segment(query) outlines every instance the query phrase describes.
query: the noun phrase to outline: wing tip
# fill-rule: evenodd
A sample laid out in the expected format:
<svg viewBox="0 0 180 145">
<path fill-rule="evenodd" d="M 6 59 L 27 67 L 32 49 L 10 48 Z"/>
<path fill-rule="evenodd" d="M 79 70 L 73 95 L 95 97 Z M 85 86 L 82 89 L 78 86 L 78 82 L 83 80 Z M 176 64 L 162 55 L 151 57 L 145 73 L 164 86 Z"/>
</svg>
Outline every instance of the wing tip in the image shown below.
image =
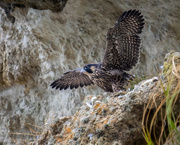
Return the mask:
<svg viewBox="0 0 180 145">
<path fill-rule="evenodd" d="M 129 9 L 131 10 L 126 11 L 119 17 L 118 22 L 123 21 L 127 18 L 129 17 L 130 19 L 133 18 L 135 19 L 133 20 L 136 20 L 138 24 L 138 26 L 137 24 L 138 28 L 135 32 L 136 34 L 140 34 L 141 33 L 143 28 L 144 28 L 145 22 L 145 20 L 140 10 L 133 9 Z"/>
<path fill-rule="evenodd" d="M 54 88 L 58 85 L 57 82 L 57 80 L 50 84 L 51 87 Z"/>
</svg>

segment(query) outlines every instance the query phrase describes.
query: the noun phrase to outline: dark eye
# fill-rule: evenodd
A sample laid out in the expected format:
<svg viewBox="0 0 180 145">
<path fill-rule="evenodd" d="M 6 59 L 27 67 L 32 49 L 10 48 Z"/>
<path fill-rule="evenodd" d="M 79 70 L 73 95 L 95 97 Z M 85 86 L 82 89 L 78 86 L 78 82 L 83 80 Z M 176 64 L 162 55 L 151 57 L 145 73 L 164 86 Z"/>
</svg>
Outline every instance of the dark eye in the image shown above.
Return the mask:
<svg viewBox="0 0 180 145">
<path fill-rule="evenodd" d="M 86 71 L 88 69 L 86 65 L 84 68 Z"/>
</svg>

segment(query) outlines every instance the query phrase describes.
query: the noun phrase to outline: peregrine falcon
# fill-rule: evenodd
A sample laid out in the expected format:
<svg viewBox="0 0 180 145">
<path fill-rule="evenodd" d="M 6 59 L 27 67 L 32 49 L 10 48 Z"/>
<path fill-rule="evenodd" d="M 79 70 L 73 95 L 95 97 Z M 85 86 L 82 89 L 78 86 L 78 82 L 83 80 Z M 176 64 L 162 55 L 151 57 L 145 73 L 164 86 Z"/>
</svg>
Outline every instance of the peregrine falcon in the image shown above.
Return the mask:
<svg viewBox="0 0 180 145">
<path fill-rule="evenodd" d="M 96 64 L 89 64 L 84 66 L 84 67 L 66 72 L 58 79 L 51 84 L 51 87 L 56 89 L 65 90 L 69 87 L 71 89 L 91 85 L 96 85 L 103 89 L 104 91 L 109 92 L 117 92 L 125 89 L 125 87 L 128 83 L 133 77 L 133 76 L 125 72 L 133 68 L 137 63 L 139 59 L 141 39 L 138 34 L 141 33 L 145 23 L 140 11 L 136 10 L 130 10 L 124 12 L 119 18 L 113 27 L 108 30 L 106 37 L 106 50 L 104 58 L 102 63 Z"/>
</svg>

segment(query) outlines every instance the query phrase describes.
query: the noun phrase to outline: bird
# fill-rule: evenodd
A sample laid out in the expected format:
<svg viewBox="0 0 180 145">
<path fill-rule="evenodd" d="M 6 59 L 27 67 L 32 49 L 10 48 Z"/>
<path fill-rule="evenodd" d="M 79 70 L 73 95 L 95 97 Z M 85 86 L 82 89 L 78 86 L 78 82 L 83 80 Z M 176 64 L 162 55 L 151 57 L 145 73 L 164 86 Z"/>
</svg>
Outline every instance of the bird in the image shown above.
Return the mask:
<svg viewBox="0 0 180 145">
<path fill-rule="evenodd" d="M 96 85 L 102 89 L 106 92 L 117 92 L 121 91 L 126 90 L 126 85 L 127 87 L 129 81 L 133 79 L 134 77 L 126 72 L 136 66 L 140 58 L 141 39 L 139 35 L 144 27 L 145 21 L 142 14 L 139 10 L 128 10 L 121 15 L 116 22 L 113 27 L 109 28 L 106 35 L 106 45 L 105 54 L 103 59 L 101 63 L 96 63 L 88 64 L 80 68 L 72 70 L 66 72 L 59 78 L 53 82 L 50 86 L 53 88 L 61 90 L 70 88 L 70 89 L 92 85 Z"/>
</svg>

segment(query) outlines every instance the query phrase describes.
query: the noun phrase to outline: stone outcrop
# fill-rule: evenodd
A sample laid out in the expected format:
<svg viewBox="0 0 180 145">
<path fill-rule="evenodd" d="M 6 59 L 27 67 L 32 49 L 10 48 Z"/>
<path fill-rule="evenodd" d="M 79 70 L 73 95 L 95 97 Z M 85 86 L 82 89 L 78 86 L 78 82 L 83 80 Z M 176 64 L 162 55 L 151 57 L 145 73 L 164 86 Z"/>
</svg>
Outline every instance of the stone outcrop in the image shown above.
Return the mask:
<svg viewBox="0 0 180 145">
<path fill-rule="evenodd" d="M 115 22 L 122 13 L 126 10 L 133 9 L 137 9 L 141 11 L 145 18 L 146 24 L 141 35 L 142 39 L 141 58 L 139 64 L 129 73 L 141 76 L 151 77 L 158 74 L 162 65 L 165 54 L 173 49 L 179 52 L 180 40 L 179 0 L 172 1 L 173 3 L 162 0 L 156 1 L 141 1 L 133 2 L 130 0 L 122 1 L 100 0 L 93 2 L 90 0 L 72 0 L 67 2 L 62 12 L 56 14 L 50 10 L 41 10 L 30 8 L 22 8 L 22 4 L 17 4 L 10 13 L 15 19 L 14 23 L 10 22 L 5 10 L 0 8 L 0 129 L 0 144 L 11 144 L 11 140 L 8 133 L 23 132 L 29 132 L 24 123 L 31 123 L 42 126 L 47 116 L 54 116 L 54 118 L 73 115 L 83 103 L 84 97 L 90 95 L 96 96 L 100 94 L 106 97 L 110 95 L 105 93 L 100 89 L 94 86 L 72 90 L 62 91 L 50 89 L 49 85 L 63 73 L 68 70 L 81 67 L 88 63 L 93 63 L 101 62 L 105 53 L 106 39 L 106 32 Z M 15 3 L 23 1 L 12 1 Z M 26 136 L 28 139 L 32 136 Z M 25 0 L 23 2 L 29 2 Z M 16 137 L 12 136 L 17 140 Z"/>
<path fill-rule="evenodd" d="M 67 1 L 68 0 L 48 0 L 44 1 L 38 0 L 17 0 L 19 1 L 15 0 L 1 0 L 0 5 L 0 7 L 4 9 L 8 19 L 11 20 L 9 21 L 13 23 L 15 22 L 15 18 L 12 13 L 13 13 L 13 12 L 16 7 L 19 8 L 31 8 L 41 10 L 50 10 L 54 12 L 61 12 L 65 6 L 65 5 Z"/>
<path fill-rule="evenodd" d="M 176 90 L 178 95 L 180 92 L 180 52 L 171 52 L 166 56 L 163 71 L 159 76 L 151 79 L 145 80 L 136 85 L 133 90 L 124 95 L 117 94 L 117 95 L 106 98 L 103 96 L 89 96 L 85 97 L 84 103 L 80 108 L 73 116 L 68 118 L 64 117 L 56 123 L 52 125 L 50 129 L 43 131 L 45 131 L 37 142 L 40 144 L 47 144 L 49 138 L 54 141 L 52 144 L 65 144 L 74 145 L 78 144 L 87 145 L 131 145 L 137 144 L 138 145 L 146 144 L 142 132 L 142 126 L 143 114 L 147 105 L 151 112 L 148 116 L 153 116 L 156 110 L 161 104 L 165 97 L 165 93 L 162 87 L 167 88 L 170 77 L 172 81 L 170 89 L 170 94 L 174 93 Z M 179 94 L 173 110 L 175 116 L 179 115 L 180 111 L 180 102 L 179 100 L 180 94 Z M 161 130 L 162 125 L 156 126 L 156 130 Z M 154 102 L 154 106 L 148 105 L 150 101 Z M 156 120 L 161 120 L 159 115 Z"/>
<path fill-rule="evenodd" d="M 10 8 L 11 6 L 13 11 L 14 7 L 27 8 L 31 8 L 41 10 L 48 10 L 48 9 L 54 12 L 58 12 L 62 11 L 65 6 L 65 5 L 67 1 L 68 0 L 43 0 L 45 1 L 37 0 L 1 0 L 0 5 L 1 6 L 2 6 L 6 9 Z"/>
</svg>

